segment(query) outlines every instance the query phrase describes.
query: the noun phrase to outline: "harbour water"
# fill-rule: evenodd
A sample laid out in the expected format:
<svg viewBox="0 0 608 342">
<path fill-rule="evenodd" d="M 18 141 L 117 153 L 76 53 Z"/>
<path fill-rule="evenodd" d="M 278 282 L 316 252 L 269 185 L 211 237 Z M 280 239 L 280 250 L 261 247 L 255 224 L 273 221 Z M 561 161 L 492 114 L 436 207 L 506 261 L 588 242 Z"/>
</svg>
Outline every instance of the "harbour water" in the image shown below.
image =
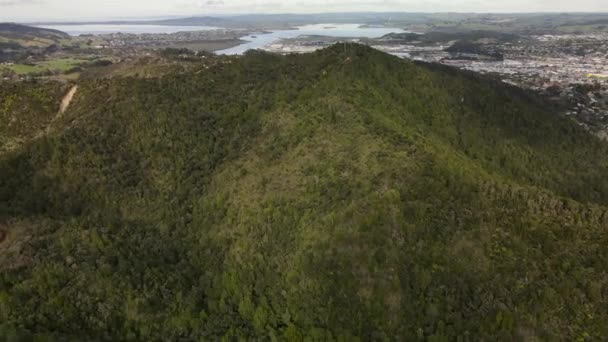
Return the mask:
<svg viewBox="0 0 608 342">
<path fill-rule="evenodd" d="M 260 49 L 281 39 L 291 38 L 295 38 L 299 36 L 314 35 L 336 37 L 371 38 L 378 38 L 390 33 L 401 33 L 406 31 L 398 28 L 378 27 L 363 27 L 358 24 L 316 24 L 298 27 L 292 30 L 277 30 L 269 33 L 252 35 L 241 38 L 247 42 L 238 46 L 216 52 L 217 54 L 236 55 L 241 54 L 250 49 Z"/>
</svg>

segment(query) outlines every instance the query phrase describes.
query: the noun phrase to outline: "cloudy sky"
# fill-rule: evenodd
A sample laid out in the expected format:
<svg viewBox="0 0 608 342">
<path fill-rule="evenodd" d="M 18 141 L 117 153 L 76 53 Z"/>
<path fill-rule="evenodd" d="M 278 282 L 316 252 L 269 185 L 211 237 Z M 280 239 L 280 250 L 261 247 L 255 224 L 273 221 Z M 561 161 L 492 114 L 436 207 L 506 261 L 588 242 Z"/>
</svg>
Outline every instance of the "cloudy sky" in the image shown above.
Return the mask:
<svg viewBox="0 0 608 342">
<path fill-rule="evenodd" d="M 460 12 L 527 12 L 550 11 L 608 12 L 608 0 L 0 0 L 0 21 L 63 20 L 98 20 L 142 17 L 162 17 L 188 15 L 204 15 L 242 13 L 304 13 L 327 12 L 380 11 L 433 12 L 455 11 Z"/>
</svg>

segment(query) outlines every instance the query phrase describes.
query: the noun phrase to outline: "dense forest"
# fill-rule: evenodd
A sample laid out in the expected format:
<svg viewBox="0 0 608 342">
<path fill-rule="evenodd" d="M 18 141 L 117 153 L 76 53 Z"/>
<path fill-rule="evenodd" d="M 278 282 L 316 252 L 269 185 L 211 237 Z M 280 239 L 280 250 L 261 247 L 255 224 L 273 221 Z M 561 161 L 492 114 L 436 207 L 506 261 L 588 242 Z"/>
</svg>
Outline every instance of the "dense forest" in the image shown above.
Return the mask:
<svg viewBox="0 0 608 342">
<path fill-rule="evenodd" d="M 51 83 L 0 84 L 0 229 L 7 235 L 0 245 L 0 340 L 103 340 L 162 341 L 183 340 L 360 341 L 602 340 L 608 333 L 608 147 L 535 96 L 495 80 L 449 68 L 405 61 L 360 45 L 342 44 L 310 54 L 282 56 L 253 51 L 242 57 L 218 57 L 212 66 L 193 72 L 175 72 L 152 77 L 85 78 L 79 82 L 78 92 L 66 113 L 54 116 L 67 86 Z"/>
</svg>

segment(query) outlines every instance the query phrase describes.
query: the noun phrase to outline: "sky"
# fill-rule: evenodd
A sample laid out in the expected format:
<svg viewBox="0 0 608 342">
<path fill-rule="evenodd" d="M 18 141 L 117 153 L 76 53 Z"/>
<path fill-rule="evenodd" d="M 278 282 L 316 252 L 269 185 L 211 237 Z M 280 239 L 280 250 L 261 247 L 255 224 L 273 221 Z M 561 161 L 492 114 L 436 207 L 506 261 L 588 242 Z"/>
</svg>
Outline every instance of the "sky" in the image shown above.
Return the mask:
<svg viewBox="0 0 608 342">
<path fill-rule="evenodd" d="M 10 21 L 14 22 L 66 20 L 76 21 L 136 18 L 153 18 L 177 16 L 191 16 L 252 13 L 307 13 L 373 11 L 418 12 L 573 12 L 608 12 L 608 0 L 256 0 L 53 0 L 0 0 L 0 21 Z"/>
</svg>

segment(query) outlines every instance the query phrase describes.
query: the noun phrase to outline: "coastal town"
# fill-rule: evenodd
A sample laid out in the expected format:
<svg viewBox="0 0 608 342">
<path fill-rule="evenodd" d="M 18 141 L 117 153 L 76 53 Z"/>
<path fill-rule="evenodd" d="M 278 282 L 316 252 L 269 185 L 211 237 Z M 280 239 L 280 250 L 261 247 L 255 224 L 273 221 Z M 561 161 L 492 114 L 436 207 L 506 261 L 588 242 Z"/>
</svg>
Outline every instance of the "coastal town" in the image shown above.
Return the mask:
<svg viewBox="0 0 608 342">
<path fill-rule="evenodd" d="M 93 35 L 92 34 L 80 35 L 77 39 L 82 42 L 83 39 L 87 44 L 95 43 L 93 47 L 99 49 L 106 49 L 104 48 L 117 49 L 125 48 L 134 49 L 156 49 L 169 47 L 174 48 L 186 48 L 197 51 L 211 51 L 224 49 L 239 45 L 245 42 L 239 38 L 255 33 L 264 33 L 260 31 L 241 29 L 214 29 L 212 30 L 190 31 L 183 31 L 172 33 L 143 33 L 139 34 L 129 33 L 112 33 Z"/>
<path fill-rule="evenodd" d="M 561 114 L 573 117 L 580 124 L 603 137 L 608 137 L 608 32 L 595 30 L 587 32 L 552 32 L 529 34 L 486 30 L 413 32 L 411 26 L 398 33 L 389 33 L 374 38 L 357 36 L 360 32 L 355 29 L 351 37 L 320 34 L 294 34 L 298 29 L 289 29 L 286 38 L 266 29 L 225 28 L 167 33 L 118 33 L 64 35 L 60 32 L 51 32 L 47 44 L 31 44 L 24 48 L 6 43 L 0 46 L 0 81 L 22 80 L 41 77 L 69 80 L 76 78 L 84 69 L 156 57 L 163 59 L 163 50 L 183 51 L 191 58 L 191 54 L 230 51 L 244 52 L 249 43 L 261 41 L 252 47 L 278 54 L 307 53 L 341 42 L 357 42 L 405 59 L 446 65 L 496 77 L 507 83 L 537 92 L 558 103 L 563 110 Z M 327 24 L 322 29 L 333 30 L 336 26 Z M 371 25 L 360 25 L 363 30 Z"/>
</svg>

